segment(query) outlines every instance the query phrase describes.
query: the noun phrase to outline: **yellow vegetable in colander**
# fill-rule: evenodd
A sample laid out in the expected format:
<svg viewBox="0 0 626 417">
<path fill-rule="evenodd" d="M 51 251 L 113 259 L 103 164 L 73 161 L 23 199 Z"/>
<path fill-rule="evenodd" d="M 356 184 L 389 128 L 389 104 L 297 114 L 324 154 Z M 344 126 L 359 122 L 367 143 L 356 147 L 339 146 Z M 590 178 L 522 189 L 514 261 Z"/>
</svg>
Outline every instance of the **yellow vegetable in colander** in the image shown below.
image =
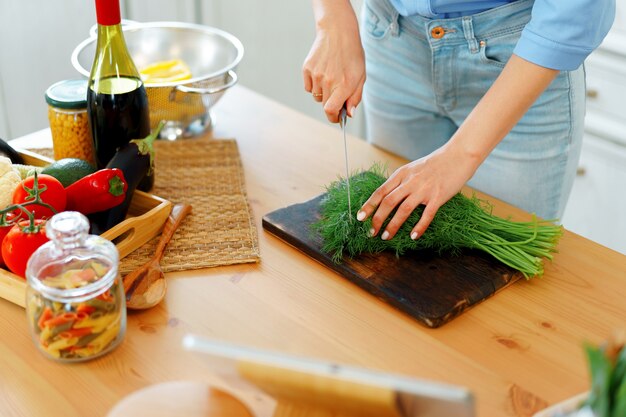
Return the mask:
<svg viewBox="0 0 626 417">
<path fill-rule="evenodd" d="M 140 75 L 145 84 L 153 84 L 175 82 L 189 79 L 192 77 L 190 69 L 185 62 L 179 59 L 172 59 L 174 60 L 156 62 L 140 69 Z"/>
<path fill-rule="evenodd" d="M 176 83 L 191 79 L 192 75 L 190 69 L 182 59 L 173 59 L 165 61 L 158 61 L 139 69 L 142 80 L 147 84 L 146 89 L 150 106 L 150 112 L 151 128 L 155 128 L 161 120 L 177 121 L 184 126 L 189 125 L 193 120 L 203 116 L 207 112 L 203 100 L 203 96 L 199 94 L 193 94 L 177 93 L 170 88 L 160 86 L 157 84 Z"/>
</svg>

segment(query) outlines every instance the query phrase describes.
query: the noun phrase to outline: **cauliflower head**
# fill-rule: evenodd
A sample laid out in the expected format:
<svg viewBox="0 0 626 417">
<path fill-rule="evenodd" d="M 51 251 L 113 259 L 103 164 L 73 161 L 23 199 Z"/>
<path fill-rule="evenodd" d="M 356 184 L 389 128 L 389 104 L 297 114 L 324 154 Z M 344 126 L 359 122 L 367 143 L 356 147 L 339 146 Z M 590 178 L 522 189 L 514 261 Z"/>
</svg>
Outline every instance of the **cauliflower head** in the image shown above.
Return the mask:
<svg viewBox="0 0 626 417">
<path fill-rule="evenodd" d="M 3 209 L 12 203 L 12 198 L 14 190 L 21 181 L 21 176 L 13 167 L 9 158 L 0 155 L 0 209 Z"/>
</svg>

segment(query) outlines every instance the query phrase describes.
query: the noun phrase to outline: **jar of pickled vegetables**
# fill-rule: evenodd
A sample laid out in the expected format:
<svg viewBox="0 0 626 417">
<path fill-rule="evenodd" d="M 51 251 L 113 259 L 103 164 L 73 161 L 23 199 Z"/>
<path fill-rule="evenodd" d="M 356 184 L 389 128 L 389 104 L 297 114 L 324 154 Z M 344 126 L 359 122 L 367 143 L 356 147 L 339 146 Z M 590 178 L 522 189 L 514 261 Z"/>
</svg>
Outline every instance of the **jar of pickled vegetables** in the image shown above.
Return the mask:
<svg viewBox="0 0 626 417">
<path fill-rule="evenodd" d="M 65 158 L 78 158 L 89 162 L 95 165 L 94 147 L 87 114 L 87 80 L 65 80 L 56 83 L 49 87 L 45 95 L 48 106 L 48 117 L 52 136 L 54 155 L 55 160 Z"/>
<path fill-rule="evenodd" d="M 116 247 L 109 241 L 99 236 L 88 234 L 89 224 L 85 216 L 77 212 L 66 211 L 53 216 L 46 224 L 46 234 L 51 240 L 39 248 L 28 261 L 26 275 L 28 285 L 26 295 L 26 310 L 28 323 L 34 343 L 44 355 L 62 362 L 74 362 L 88 360 L 102 355 L 114 349 L 123 339 L 126 327 L 126 309 L 123 285 L 118 271 L 119 257 Z"/>
</svg>

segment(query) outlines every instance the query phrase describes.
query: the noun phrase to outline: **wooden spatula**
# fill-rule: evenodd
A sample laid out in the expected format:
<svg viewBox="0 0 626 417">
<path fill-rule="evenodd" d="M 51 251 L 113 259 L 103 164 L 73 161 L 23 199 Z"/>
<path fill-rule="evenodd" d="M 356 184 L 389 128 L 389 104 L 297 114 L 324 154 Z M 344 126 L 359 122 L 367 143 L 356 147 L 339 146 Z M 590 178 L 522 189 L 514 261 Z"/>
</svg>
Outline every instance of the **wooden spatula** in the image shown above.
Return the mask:
<svg viewBox="0 0 626 417">
<path fill-rule="evenodd" d="M 191 206 L 187 204 L 176 204 L 173 208 L 166 222 L 154 253 L 153 257 L 143 265 L 125 276 L 123 280 L 126 297 L 127 308 L 138 310 L 150 308 L 158 304 L 165 296 L 167 286 L 164 274 L 161 268 L 160 263 L 167 245 L 178 227 L 184 219 L 191 211 Z"/>
</svg>

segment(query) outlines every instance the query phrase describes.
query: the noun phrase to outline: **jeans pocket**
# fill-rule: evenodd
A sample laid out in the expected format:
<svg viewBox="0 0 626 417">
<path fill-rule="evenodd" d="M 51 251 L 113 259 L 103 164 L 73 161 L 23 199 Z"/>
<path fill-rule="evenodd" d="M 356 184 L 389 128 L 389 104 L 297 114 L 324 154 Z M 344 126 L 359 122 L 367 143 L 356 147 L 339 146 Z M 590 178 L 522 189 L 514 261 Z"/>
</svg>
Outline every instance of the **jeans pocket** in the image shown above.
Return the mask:
<svg viewBox="0 0 626 417">
<path fill-rule="evenodd" d="M 373 39 L 384 39 L 388 34 L 390 29 L 391 21 L 390 17 L 385 15 L 382 11 L 376 10 L 366 3 L 363 6 L 363 10 L 364 32 Z"/>
<path fill-rule="evenodd" d="M 499 68 L 504 68 L 504 67 L 512 55 L 516 45 L 520 37 L 522 28 L 516 30 L 483 39 L 480 40 L 480 56 L 482 61 L 487 64 L 495 66 Z"/>
</svg>

